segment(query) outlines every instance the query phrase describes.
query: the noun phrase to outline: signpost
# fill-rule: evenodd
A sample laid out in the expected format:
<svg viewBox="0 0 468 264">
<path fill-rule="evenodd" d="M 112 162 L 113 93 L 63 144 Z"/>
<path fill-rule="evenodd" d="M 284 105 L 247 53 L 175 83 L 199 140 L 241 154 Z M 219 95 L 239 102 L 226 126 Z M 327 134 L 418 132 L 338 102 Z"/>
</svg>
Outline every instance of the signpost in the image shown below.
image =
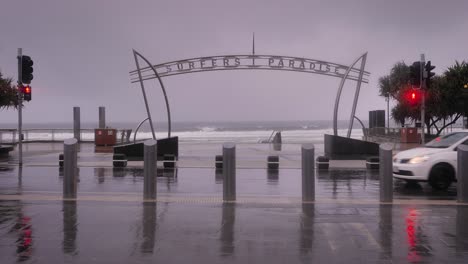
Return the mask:
<svg viewBox="0 0 468 264">
<path fill-rule="evenodd" d="M 425 101 L 426 83 L 425 81 L 427 77 L 427 73 L 425 70 L 425 58 L 424 54 L 421 54 L 420 61 L 420 68 L 421 72 L 420 77 L 420 87 L 422 95 L 421 110 L 421 144 L 425 144 Z"/>
<path fill-rule="evenodd" d="M 22 48 L 18 48 L 18 52 L 17 56 L 18 62 L 18 85 L 17 89 L 18 103 L 18 129 L 19 137 L 18 141 L 19 155 L 19 166 L 22 166 L 22 139 L 23 141 L 22 134 L 22 108 L 23 96 L 22 75 Z"/>
<path fill-rule="evenodd" d="M 154 130 L 145 91 L 144 84 L 144 80 L 158 79 L 160 85 L 165 99 L 168 118 L 168 137 L 170 137 L 171 129 L 171 122 L 169 104 L 165 88 L 162 81 L 162 77 L 172 76 L 181 74 L 216 71 L 227 70 L 265 70 L 288 71 L 319 74 L 340 78 L 341 82 L 339 86 L 335 102 L 333 121 L 334 135 L 338 137 L 337 121 L 338 109 L 342 90 L 346 80 L 352 80 L 357 82 L 347 136 L 350 138 L 352 128 L 360 90 L 361 84 L 369 82 L 370 73 L 364 70 L 367 56 L 367 52 L 360 56 L 350 65 L 345 65 L 319 60 L 299 57 L 272 55 L 256 55 L 254 47 L 251 55 L 227 55 L 200 57 L 179 60 L 155 65 L 151 63 L 139 53 L 133 49 L 137 69 L 130 72 L 131 83 L 140 83 L 147 112 L 147 116 L 143 123 L 148 118 L 154 138 Z M 140 68 L 138 57 L 144 60 L 149 65 Z M 354 66 L 360 61 L 361 63 L 359 67 Z"/>
</svg>

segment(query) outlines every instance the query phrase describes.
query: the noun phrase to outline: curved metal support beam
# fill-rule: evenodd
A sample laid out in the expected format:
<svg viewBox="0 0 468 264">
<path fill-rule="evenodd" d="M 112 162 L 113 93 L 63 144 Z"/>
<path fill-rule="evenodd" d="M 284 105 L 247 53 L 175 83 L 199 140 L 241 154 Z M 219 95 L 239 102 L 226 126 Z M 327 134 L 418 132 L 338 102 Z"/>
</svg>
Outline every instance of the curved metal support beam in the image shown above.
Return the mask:
<svg viewBox="0 0 468 264">
<path fill-rule="evenodd" d="M 149 108 L 145 90 L 144 85 L 144 83 L 142 79 L 141 73 L 139 70 L 138 73 L 140 84 L 142 91 L 143 96 L 145 105 L 147 112 L 147 119 L 149 120 L 153 139 L 156 140 L 155 133 L 152 120 L 151 118 L 151 114 Z M 140 69 L 137 55 L 138 55 L 136 51 L 134 49 L 133 51 L 134 57 L 137 69 Z"/>
<path fill-rule="evenodd" d="M 366 140 L 367 140 L 367 136 L 364 124 L 363 123 L 358 117 L 354 116 L 355 119 L 358 120 L 358 121 L 361 125 L 363 130 L 363 134 Z"/>
<path fill-rule="evenodd" d="M 159 75 L 153 65 L 143 56 L 138 52 L 134 50 L 133 50 L 135 57 L 135 59 L 137 55 L 146 62 L 154 73 L 160 84 L 165 100 L 168 118 L 168 137 L 171 137 L 171 117 L 169 104 L 167 94 L 163 83 Z M 155 133 L 153 127 L 152 122 L 149 111 L 148 105 L 147 105 L 145 92 L 142 93 L 144 93 L 145 101 L 147 109 L 149 120 L 150 118 L 151 127 L 153 135 L 153 139 L 157 139 L 155 137 Z M 137 69 L 140 82 L 141 85 L 144 92 L 143 80 L 141 75 L 141 71 L 137 65 L 138 69 Z"/>
<path fill-rule="evenodd" d="M 345 82 L 349 74 L 353 68 L 356 63 L 363 58 L 367 56 L 367 52 L 366 52 L 355 60 L 348 68 L 345 74 L 342 78 L 337 94 L 335 102 L 333 121 L 334 136 L 338 136 L 337 129 L 337 124 L 338 108 L 342 91 Z M 365 58 L 364 61 L 361 65 L 361 70 L 359 75 L 360 79 L 358 81 L 358 85 L 360 89 L 360 87 L 363 73 L 363 68 L 365 64 Z M 353 105 L 352 117 L 353 115 L 354 117 L 355 109 L 356 105 Z M 352 125 L 353 116 L 350 122 Z M 355 97 L 355 103 L 357 103 L 356 96 Z M 357 92 L 357 96 L 359 95 Z M 350 135 L 347 136 L 350 137 Z"/>
<path fill-rule="evenodd" d="M 138 131 L 141 126 L 145 121 L 149 120 L 149 118 L 147 118 L 145 119 L 139 123 L 139 124 L 135 130 L 134 135 L 134 142 L 133 140 L 134 144 L 136 142 L 136 138 Z"/>
<path fill-rule="evenodd" d="M 360 91 L 360 89 L 362 82 L 363 72 L 365 67 L 367 56 L 367 51 L 362 57 L 361 63 L 361 67 L 358 81 L 356 85 L 356 89 L 354 98 L 352 110 L 350 118 L 350 120 L 347 137 L 350 138 L 352 129 L 358 100 Z"/>
</svg>

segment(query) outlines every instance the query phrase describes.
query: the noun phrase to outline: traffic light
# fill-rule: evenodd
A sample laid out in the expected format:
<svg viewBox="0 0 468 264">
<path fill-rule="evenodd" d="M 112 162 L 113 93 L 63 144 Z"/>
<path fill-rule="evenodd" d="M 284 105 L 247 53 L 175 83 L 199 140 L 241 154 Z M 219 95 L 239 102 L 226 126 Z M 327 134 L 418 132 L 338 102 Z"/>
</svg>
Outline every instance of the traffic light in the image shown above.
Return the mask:
<svg viewBox="0 0 468 264">
<path fill-rule="evenodd" d="M 426 87 L 428 88 L 430 87 L 431 79 L 431 78 L 436 74 L 431 71 L 436 67 L 431 65 L 431 61 L 428 61 L 425 66 L 425 70 L 427 74 L 426 81 Z"/>
<path fill-rule="evenodd" d="M 22 79 L 22 83 L 29 84 L 30 84 L 32 79 L 33 79 L 33 63 L 32 59 L 28 56 L 24 55 L 21 57 L 21 61 L 22 75 L 21 73 Z"/>
<path fill-rule="evenodd" d="M 416 105 L 419 103 L 420 103 L 422 97 L 421 94 L 421 90 L 411 89 L 409 89 L 405 94 L 406 101 L 411 105 Z"/>
<path fill-rule="evenodd" d="M 414 62 L 410 67 L 410 81 L 413 86 L 415 86 L 419 87 L 420 86 L 421 74 L 421 64 L 418 60 L 417 62 Z"/>
<path fill-rule="evenodd" d="M 32 91 L 30 86 L 28 85 L 27 85 L 23 87 L 23 96 L 25 97 L 23 97 L 25 101 L 30 101 L 32 97 Z"/>
<path fill-rule="evenodd" d="M 461 107 L 462 105 L 464 115 L 467 116 L 468 114 L 468 83 L 464 85 L 464 88 L 462 93 L 461 102 Z"/>
</svg>

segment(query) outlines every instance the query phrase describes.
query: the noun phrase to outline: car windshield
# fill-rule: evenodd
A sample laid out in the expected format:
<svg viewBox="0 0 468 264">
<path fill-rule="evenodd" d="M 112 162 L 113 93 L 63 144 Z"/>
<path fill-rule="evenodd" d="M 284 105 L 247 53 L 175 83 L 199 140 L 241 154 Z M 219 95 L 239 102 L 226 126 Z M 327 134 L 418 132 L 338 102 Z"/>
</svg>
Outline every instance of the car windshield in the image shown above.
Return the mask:
<svg viewBox="0 0 468 264">
<path fill-rule="evenodd" d="M 438 137 L 426 144 L 425 147 L 432 148 L 445 148 L 449 147 L 461 139 L 467 136 L 468 136 L 468 132 L 456 132 L 458 133 L 453 133 L 440 137 Z"/>
</svg>

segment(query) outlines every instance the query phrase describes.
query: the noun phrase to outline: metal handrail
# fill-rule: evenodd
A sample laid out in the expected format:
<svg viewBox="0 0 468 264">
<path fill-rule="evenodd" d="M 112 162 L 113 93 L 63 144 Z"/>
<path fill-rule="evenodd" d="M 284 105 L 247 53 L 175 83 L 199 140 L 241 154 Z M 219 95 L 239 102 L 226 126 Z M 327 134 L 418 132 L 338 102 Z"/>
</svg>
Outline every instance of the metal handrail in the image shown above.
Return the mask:
<svg viewBox="0 0 468 264">
<path fill-rule="evenodd" d="M 139 123 L 139 124 L 135 130 L 134 135 L 134 143 L 136 142 L 136 138 L 138 131 L 141 126 L 145 121 L 149 120 L 149 117 L 145 119 Z"/>
<path fill-rule="evenodd" d="M 268 139 L 268 142 L 271 142 L 273 137 L 275 133 L 276 132 L 278 131 L 274 130 L 273 129 L 272 133 Z"/>
<path fill-rule="evenodd" d="M 56 134 L 59 133 L 66 133 L 70 134 L 70 137 L 73 137 L 74 128 L 32 128 L 30 129 L 24 129 L 22 130 L 24 137 L 22 142 L 61 142 L 66 138 L 57 137 Z M 13 144 L 18 144 L 19 140 L 18 131 L 17 129 L 0 129 L 0 144 L 4 144 L 8 145 Z M 85 128 L 87 129 L 80 129 L 80 134 L 86 133 L 93 134 L 95 129 Z M 44 138 L 35 138 L 33 134 L 38 134 L 42 132 L 49 135 Z M 94 142 L 94 135 L 91 139 L 81 138 L 81 141 L 86 142 Z M 117 129 L 117 134 L 128 129 Z M 119 137 L 117 137 L 117 141 L 120 142 Z M 4 137 L 7 136 L 7 138 Z"/>
<path fill-rule="evenodd" d="M 358 120 L 359 123 L 361 124 L 363 132 L 364 138 L 364 140 L 367 140 L 367 136 L 366 129 L 363 123 L 358 117 L 354 116 L 355 119 Z"/>
</svg>

